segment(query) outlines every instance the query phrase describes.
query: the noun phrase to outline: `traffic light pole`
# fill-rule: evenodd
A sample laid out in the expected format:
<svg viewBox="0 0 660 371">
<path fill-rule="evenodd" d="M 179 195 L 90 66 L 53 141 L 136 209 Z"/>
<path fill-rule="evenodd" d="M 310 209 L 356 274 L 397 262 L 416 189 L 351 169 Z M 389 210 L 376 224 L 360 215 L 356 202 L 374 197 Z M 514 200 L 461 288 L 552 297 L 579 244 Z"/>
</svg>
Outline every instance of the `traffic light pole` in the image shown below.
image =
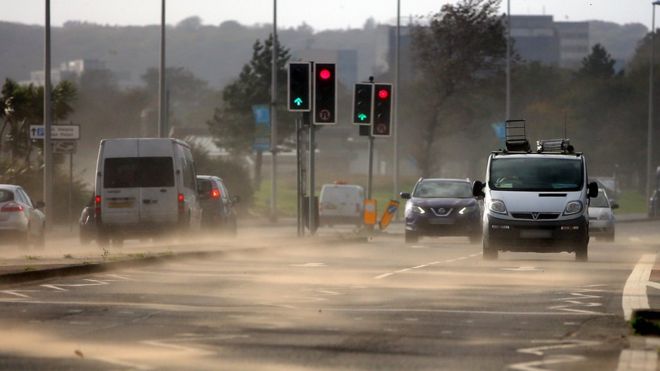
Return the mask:
<svg viewBox="0 0 660 371">
<path fill-rule="evenodd" d="M 54 164 L 52 151 L 51 132 L 52 119 L 51 104 L 51 43 L 50 14 L 50 0 L 45 0 L 45 37 L 44 80 L 44 108 L 43 112 L 44 130 L 43 152 L 44 164 L 44 172 L 43 193 L 46 215 L 46 227 L 48 231 L 52 226 L 54 213 L 53 184 Z"/>
<path fill-rule="evenodd" d="M 300 237 L 304 236 L 304 222 L 303 218 L 304 212 L 303 205 L 304 207 L 304 186 L 303 163 L 302 133 L 303 124 L 302 126 L 303 115 L 300 115 L 300 117 L 296 119 L 296 147 L 297 181 L 297 236 Z"/>
<path fill-rule="evenodd" d="M 316 231 L 315 225 L 315 198 L 314 200 L 315 192 L 315 126 L 310 122 L 308 126 L 309 133 L 308 144 L 308 154 L 309 158 L 308 171 L 308 227 L 310 235 L 314 235 Z"/>
<path fill-rule="evenodd" d="M 368 176 L 367 195 L 367 199 L 371 199 L 372 197 L 373 170 L 373 163 L 374 141 L 374 136 L 369 134 L 368 149 L 369 153 L 368 158 Z"/>
</svg>

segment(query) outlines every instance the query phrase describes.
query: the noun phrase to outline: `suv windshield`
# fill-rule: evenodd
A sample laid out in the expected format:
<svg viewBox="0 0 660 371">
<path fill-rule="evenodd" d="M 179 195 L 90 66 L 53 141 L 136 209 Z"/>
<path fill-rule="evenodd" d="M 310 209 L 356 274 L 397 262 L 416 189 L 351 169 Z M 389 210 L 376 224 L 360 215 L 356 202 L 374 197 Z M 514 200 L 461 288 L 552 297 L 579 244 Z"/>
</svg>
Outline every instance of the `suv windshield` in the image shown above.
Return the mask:
<svg viewBox="0 0 660 371">
<path fill-rule="evenodd" d="M 423 198 L 473 198 L 470 184 L 466 182 L 454 181 L 430 180 L 424 180 L 416 186 L 412 197 Z"/>
<path fill-rule="evenodd" d="M 147 187 L 174 187 L 173 164 L 172 157 L 127 157 L 125 158 L 106 158 L 104 164 L 104 188 L 124 188 Z"/>
<path fill-rule="evenodd" d="M 583 188 L 583 165 L 581 159 L 542 158 L 505 158 L 493 159 L 491 163 L 489 185 L 490 189 L 499 190 L 524 191 L 577 191 Z"/>
</svg>

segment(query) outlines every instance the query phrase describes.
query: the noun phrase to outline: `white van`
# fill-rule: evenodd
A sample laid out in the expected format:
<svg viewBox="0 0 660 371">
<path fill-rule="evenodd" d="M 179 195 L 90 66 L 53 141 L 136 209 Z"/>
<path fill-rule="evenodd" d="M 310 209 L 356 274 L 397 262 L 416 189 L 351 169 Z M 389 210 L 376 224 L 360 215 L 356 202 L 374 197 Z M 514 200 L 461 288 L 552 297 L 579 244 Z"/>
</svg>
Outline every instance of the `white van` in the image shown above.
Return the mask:
<svg viewBox="0 0 660 371">
<path fill-rule="evenodd" d="M 174 230 L 184 231 L 199 228 L 201 219 L 201 210 L 198 203 L 195 168 L 190 148 L 184 141 L 168 138 L 130 138 L 101 140 L 98 157 L 95 187 L 95 212 L 98 234 L 98 243 L 103 244 L 110 240 L 114 243 L 121 244 L 125 238 L 132 236 L 151 236 Z"/>
<path fill-rule="evenodd" d="M 348 224 L 361 225 L 363 216 L 364 193 L 364 189 L 358 185 L 341 184 L 324 184 L 319 195 L 319 217 L 321 226 L 329 226 L 341 224 Z"/>
<path fill-rule="evenodd" d="M 589 224 L 588 207 L 590 198 L 598 196 L 598 187 L 596 183 L 588 183 L 586 161 L 583 155 L 574 151 L 568 140 L 538 141 L 536 152 L 532 152 L 526 139 L 507 140 L 507 150 L 492 152 L 489 158 L 485 183 L 478 181 L 473 184 L 473 194 L 484 199 L 483 228 L 483 258 L 488 259 L 497 259 L 499 251 L 562 252 L 574 252 L 577 261 L 584 261 L 588 260 Z"/>
</svg>

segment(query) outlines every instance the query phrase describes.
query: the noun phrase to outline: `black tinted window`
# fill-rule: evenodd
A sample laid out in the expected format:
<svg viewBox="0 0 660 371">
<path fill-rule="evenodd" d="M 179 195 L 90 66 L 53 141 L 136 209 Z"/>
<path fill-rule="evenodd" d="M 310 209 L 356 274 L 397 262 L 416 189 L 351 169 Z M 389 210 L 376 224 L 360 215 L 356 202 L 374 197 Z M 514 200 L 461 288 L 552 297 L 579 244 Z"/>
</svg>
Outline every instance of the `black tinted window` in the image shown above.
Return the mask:
<svg viewBox="0 0 660 371">
<path fill-rule="evenodd" d="M 0 202 L 5 202 L 12 201 L 14 200 L 14 196 L 13 192 L 8 190 L 4 190 L 0 189 Z"/>
<path fill-rule="evenodd" d="M 469 183 L 465 182 L 434 180 L 425 180 L 418 184 L 414 191 L 413 197 L 424 198 L 468 198 L 472 197 L 472 191 Z"/>
<path fill-rule="evenodd" d="M 204 179 L 197 179 L 197 183 L 199 191 L 206 194 L 210 194 L 212 189 L 212 185 L 210 180 Z"/>
<path fill-rule="evenodd" d="M 576 191 L 581 189 L 583 184 L 583 172 L 582 161 L 578 159 L 540 158 L 503 158 L 491 160 L 489 185 L 490 189 L 516 191 Z"/>
<path fill-rule="evenodd" d="M 105 159 L 104 168 L 104 188 L 110 188 L 158 187 L 174 187 L 173 167 L 172 158 L 168 157 L 129 157 L 127 158 L 109 158 Z"/>
</svg>

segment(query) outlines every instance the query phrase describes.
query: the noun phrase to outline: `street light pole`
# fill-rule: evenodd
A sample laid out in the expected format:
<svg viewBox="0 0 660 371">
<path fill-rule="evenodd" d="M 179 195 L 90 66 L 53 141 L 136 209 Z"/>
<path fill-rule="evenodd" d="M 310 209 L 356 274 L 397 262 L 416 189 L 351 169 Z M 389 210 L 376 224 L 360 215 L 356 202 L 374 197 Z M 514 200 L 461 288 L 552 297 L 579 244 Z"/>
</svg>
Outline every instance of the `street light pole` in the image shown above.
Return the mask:
<svg viewBox="0 0 660 371">
<path fill-rule="evenodd" d="M 277 0 L 273 0 L 273 37 L 271 69 L 271 99 L 270 106 L 271 128 L 271 158 L 272 162 L 271 175 L 271 198 L 270 202 L 271 214 L 271 221 L 276 222 L 277 220 L 277 181 L 276 183 L 277 175 L 277 109 L 276 105 L 277 99 L 277 75 L 278 71 L 277 60 L 278 50 L 277 27 Z"/>
<path fill-rule="evenodd" d="M 160 49 L 159 85 L 159 114 L 157 136 L 161 138 L 168 136 L 167 129 L 166 84 L 165 58 L 166 52 L 165 29 L 166 31 L 166 0 L 161 0 L 161 16 Z"/>
<path fill-rule="evenodd" d="M 649 95 L 648 114 L 647 137 L 647 167 L 646 172 L 647 176 L 646 187 L 646 196 L 648 200 L 651 196 L 652 178 L 655 178 L 652 170 L 653 152 L 653 142 L 652 138 L 653 134 L 654 116 L 654 74 L 655 52 L 655 6 L 660 5 L 660 1 L 654 1 L 652 4 L 652 18 L 651 41 L 651 48 L 649 68 Z"/>
<path fill-rule="evenodd" d="M 52 123 L 51 108 L 51 43 L 50 4 L 50 0 L 45 0 L 45 46 L 44 69 L 44 100 L 43 104 L 44 108 L 43 116 L 44 132 L 43 150 L 44 166 L 44 171 L 43 194 L 45 206 L 46 221 L 46 225 L 49 230 L 52 226 L 54 208 L 53 189 L 53 161 L 51 137 L 51 127 Z"/>
<path fill-rule="evenodd" d="M 395 75 L 394 77 L 395 83 L 393 87 L 394 93 L 394 122 L 392 130 L 393 132 L 393 181 L 393 199 L 396 199 L 398 194 L 400 185 L 399 184 L 400 171 L 399 166 L 399 148 L 398 131 L 399 119 L 398 121 L 399 101 L 400 69 L 400 0 L 397 0 L 396 32 L 395 39 Z"/>
<path fill-rule="evenodd" d="M 511 116 L 511 19 L 510 0 L 507 0 L 507 33 L 506 48 L 507 46 L 506 55 L 506 105 L 505 112 L 506 120 L 511 119 L 510 114 Z"/>
</svg>

